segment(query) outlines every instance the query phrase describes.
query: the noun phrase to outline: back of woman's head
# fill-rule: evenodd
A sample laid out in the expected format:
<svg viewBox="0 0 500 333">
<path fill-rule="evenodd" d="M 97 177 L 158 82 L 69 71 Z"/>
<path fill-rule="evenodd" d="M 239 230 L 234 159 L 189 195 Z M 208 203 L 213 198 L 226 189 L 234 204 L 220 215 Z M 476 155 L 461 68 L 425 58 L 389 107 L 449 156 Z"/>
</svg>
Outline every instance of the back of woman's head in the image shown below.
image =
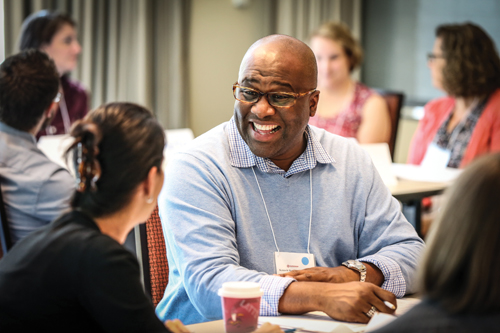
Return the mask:
<svg viewBox="0 0 500 333">
<path fill-rule="evenodd" d="M 75 138 L 75 142 L 68 150 L 67 154 L 72 153 L 77 179 L 77 189 L 71 203 L 72 207 L 84 211 L 94 218 L 113 214 L 129 203 L 135 190 L 140 183 L 146 179 L 149 171 L 153 167 L 161 168 L 165 138 L 163 130 L 150 111 L 138 105 L 127 103 L 110 103 L 90 112 L 83 120 L 76 122 L 70 134 Z"/>
<path fill-rule="evenodd" d="M 358 42 L 353 36 L 348 26 L 341 22 L 327 22 L 322 25 L 316 30 L 312 33 L 310 39 L 317 37 L 321 37 L 326 38 L 332 40 L 341 44 L 346 54 L 350 60 L 350 71 L 352 71 L 362 64 L 363 56 L 363 52 L 361 46 Z"/>
<path fill-rule="evenodd" d="M 493 154 L 478 159 L 469 166 L 446 193 L 447 200 L 432 228 L 428 240 L 428 246 L 423 261 L 423 269 L 421 273 L 422 290 L 425 295 L 441 304 L 449 313 L 484 313 L 500 311 L 500 198 L 500 154 Z"/>
<path fill-rule="evenodd" d="M 441 38 L 442 42 L 441 46 L 443 54 L 446 60 L 446 64 L 443 70 L 443 86 L 447 93 L 453 96 L 462 97 L 469 97 L 489 95 L 495 90 L 500 88 L 500 59 L 498 53 L 492 40 L 485 31 L 475 24 L 469 23 L 459 24 L 441 25 L 436 28 L 436 37 Z"/>
<path fill-rule="evenodd" d="M 60 29 L 63 25 L 67 24 L 73 27 L 76 27 L 76 23 L 68 15 L 57 12 L 51 12 L 46 10 L 42 10 L 32 14 L 25 19 L 22 26 L 19 42 L 19 48 L 21 51 L 32 48 L 39 49 L 43 46 L 51 43 L 53 37 Z"/>
</svg>

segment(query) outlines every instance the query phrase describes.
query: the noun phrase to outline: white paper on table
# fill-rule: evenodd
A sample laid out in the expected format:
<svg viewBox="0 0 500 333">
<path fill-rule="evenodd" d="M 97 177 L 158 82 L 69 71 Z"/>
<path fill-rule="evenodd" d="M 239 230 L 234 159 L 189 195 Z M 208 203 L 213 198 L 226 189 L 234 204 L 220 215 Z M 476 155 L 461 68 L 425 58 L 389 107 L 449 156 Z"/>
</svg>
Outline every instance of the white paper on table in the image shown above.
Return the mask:
<svg viewBox="0 0 500 333">
<path fill-rule="evenodd" d="M 316 332 L 324 332 L 328 333 L 332 332 L 337 333 L 344 333 L 363 332 L 366 326 L 365 324 L 360 324 L 340 322 L 330 318 L 329 316 L 322 312 L 318 311 L 314 311 L 303 315 L 293 316 L 295 315 L 285 315 L 273 317 L 259 317 L 259 325 L 269 321 L 272 324 L 278 325 L 283 328 L 298 328 L 297 332 L 302 331 L 299 329 Z"/>
<path fill-rule="evenodd" d="M 421 301 L 419 298 L 408 297 L 397 300 L 397 309 L 394 315 L 377 312 L 375 314 L 370 321 L 366 327 L 364 332 L 371 332 L 376 330 L 388 324 L 399 316 L 405 313 Z"/>
<path fill-rule="evenodd" d="M 387 143 L 377 143 L 373 144 L 359 144 L 370 156 L 375 167 L 379 173 L 383 181 L 386 186 L 393 186 L 397 184 L 397 179 L 392 169 L 392 162 L 389 147 Z"/>
<path fill-rule="evenodd" d="M 388 314 L 377 312 L 376 312 L 369 322 L 365 329 L 365 332 L 371 332 L 376 330 L 388 324 L 397 318 L 396 316 Z"/>
<path fill-rule="evenodd" d="M 287 328 L 298 328 L 297 332 L 300 333 L 301 329 L 315 332 L 342 333 L 365 332 L 369 327 L 374 326 L 385 320 L 393 319 L 389 317 L 397 318 L 395 316 L 377 313 L 380 315 L 384 315 L 376 319 L 373 324 L 371 324 L 372 320 L 368 325 L 363 324 L 340 322 L 329 317 L 326 313 L 319 311 L 315 311 L 302 315 L 285 315 L 273 317 L 259 317 L 259 325 L 268 322 L 278 325 L 284 329 Z M 397 317 L 403 314 L 420 302 L 420 299 L 413 297 L 407 297 L 397 300 L 397 309 L 395 313 Z"/>
<path fill-rule="evenodd" d="M 456 179 L 460 174 L 462 170 L 453 168 L 438 169 L 432 168 L 426 168 L 421 166 L 409 164 L 403 164 L 393 163 L 392 166 L 393 173 L 399 178 L 404 179 L 416 181 L 429 182 L 434 182 L 445 183 L 450 182 Z"/>
<path fill-rule="evenodd" d="M 395 311 L 396 316 L 400 316 L 405 313 L 420 302 L 421 300 L 418 298 L 410 296 L 406 296 L 406 297 L 399 299 L 397 299 L 397 308 L 396 313 Z"/>
</svg>

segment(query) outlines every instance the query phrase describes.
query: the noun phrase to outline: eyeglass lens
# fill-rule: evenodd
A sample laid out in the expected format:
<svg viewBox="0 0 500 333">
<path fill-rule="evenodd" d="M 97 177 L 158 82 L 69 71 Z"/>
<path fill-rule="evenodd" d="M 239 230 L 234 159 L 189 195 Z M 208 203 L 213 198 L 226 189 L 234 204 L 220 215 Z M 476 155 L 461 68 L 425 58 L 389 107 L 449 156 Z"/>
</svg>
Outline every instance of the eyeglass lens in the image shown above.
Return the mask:
<svg viewBox="0 0 500 333">
<path fill-rule="evenodd" d="M 269 103 L 273 106 L 282 107 L 292 106 L 295 102 L 295 96 L 286 93 L 274 92 L 269 92 L 265 94 L 260 93 L 256 91 L 239 87 L 236 87 L 234 93 L 234 97 L 239 100 L 244 102 L 253 103 L 257 103 L 261 96 L 267 95 L 267 99 Z"/>
</svg>

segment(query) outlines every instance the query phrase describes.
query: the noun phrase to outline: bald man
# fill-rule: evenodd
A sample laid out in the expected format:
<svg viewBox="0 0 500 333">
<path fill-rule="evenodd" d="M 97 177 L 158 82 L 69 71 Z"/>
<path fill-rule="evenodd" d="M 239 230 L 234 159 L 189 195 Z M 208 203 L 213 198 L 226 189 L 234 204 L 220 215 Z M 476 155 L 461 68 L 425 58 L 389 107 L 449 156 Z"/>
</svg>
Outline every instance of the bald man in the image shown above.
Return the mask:
<svg viewBox="0 0 500 333">
<path fill-rule="evenodd" d="M 188 324 L 223 318 L 218 290 L 227 281 L 257 281 L 264 292 L 260 309 L 260 315 L 298 314 L 318 309 L 336 319 L 357 322 L 367 322 L 375 311 L 393 313 L 396 298 L 415 291 L 415 268 L 424 244 L 401 213 L 399 204 L 391 195 L 371 163 L 370 157 L 351 141 L 308 125 L 309 118 L 315 114 L 320 94 L 316 89 L 317 70 L 314 55 L 307 45 L 289 36 L 272 35 L 258 41 L 250 47 L 242 61 L 237 82 L 232 88 L 235 99 L 234 117 L 194 140 L 187 149 L 168 164 L 165 177 L 166 182 L 159 200 L 160 214 L 166 239 L 170 278 L 164 297 L 156 309 L 160 319 L 179 318 Z"/>
</svg>

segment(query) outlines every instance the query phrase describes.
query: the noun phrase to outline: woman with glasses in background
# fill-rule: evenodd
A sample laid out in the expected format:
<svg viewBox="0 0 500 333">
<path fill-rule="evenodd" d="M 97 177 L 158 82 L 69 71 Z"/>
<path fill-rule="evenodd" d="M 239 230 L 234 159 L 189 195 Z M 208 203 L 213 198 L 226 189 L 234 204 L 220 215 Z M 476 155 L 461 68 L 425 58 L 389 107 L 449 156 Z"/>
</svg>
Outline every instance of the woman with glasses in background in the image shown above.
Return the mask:
<svg viewBox="0 0 500 333">
<path fill-rule="evenodd" d="M 477 25 L 470 23 L 437 26 L 436 37 L 432 53 L 428 55 L 428 63 L 431 73 L 433 86 L 447 93 L 446 97 L 433 100 L 426 105 L 424 117 L 419 123 L 411 144 L 407 163 L 419 165 L 423 163 L 438 168 L 463 168 L 477 156 L 494 151 L 500 151 L 500 59 L 492 39 Z"/>
<path fill-rule="evenodd" d="M 23 22 L 19 45 L 21 51 L 32 48 L 38 49 L 44 52 L 53 60 L 60 75 L 61 87 L 61 98 L 59 104 L 59 109 L 51 123 L 40 131 L 37 136 L 61 134 L 69 133 L 72 123 L 79 119 L 83 118 L 88 112 L 88 96 L 85 90 L 80 83 L 69 79 L 69 73 L 75 69 L 77 65 L 78 57 L 81 52 L 81 47 L 77 39 L 76 24 L 69 15 L 43 10 L 32 14 Z"/>
<path fill-rule="evenodd" d="M 386 101 L 372 90 L 351 77 L 352 72 L 361 64 L 363 56 L 361 47 L 351 34 L 348 27 L 341 23 L 330 22 L 323 25 L 313 33 L 310 42 L 310 46 L 316 57 L 318 68 L 318 89 L 321 93 L 316 114 L 315 116 L 310 118 L 310 124 L 342 136 L 356 138 L 359 143 L 366 143 L 389 142 L 391 131 L 390 117 Z"/>
<path fill-rule="evenodd" d="M 493 42 L 484 30 L 472 23 L 440 25 L 436 30 L 436 37 L 432 53 L 428 54 L 428 65 L 430 69 L 433 86 L 447 93 L 446 97 L 436 99 L 425 105 L 425 113 L 413 137 L 409 151 L 407 163 L 426 166 L 433 169 L 456 168 L 463 168 L 478 156 L 490 152 L 500 151 L 500 58 Z M 438 197 L 424 198 L 422 205 L 423 212 L 421 233 L 425 235 L 440 205 Z"/>
</svg>

